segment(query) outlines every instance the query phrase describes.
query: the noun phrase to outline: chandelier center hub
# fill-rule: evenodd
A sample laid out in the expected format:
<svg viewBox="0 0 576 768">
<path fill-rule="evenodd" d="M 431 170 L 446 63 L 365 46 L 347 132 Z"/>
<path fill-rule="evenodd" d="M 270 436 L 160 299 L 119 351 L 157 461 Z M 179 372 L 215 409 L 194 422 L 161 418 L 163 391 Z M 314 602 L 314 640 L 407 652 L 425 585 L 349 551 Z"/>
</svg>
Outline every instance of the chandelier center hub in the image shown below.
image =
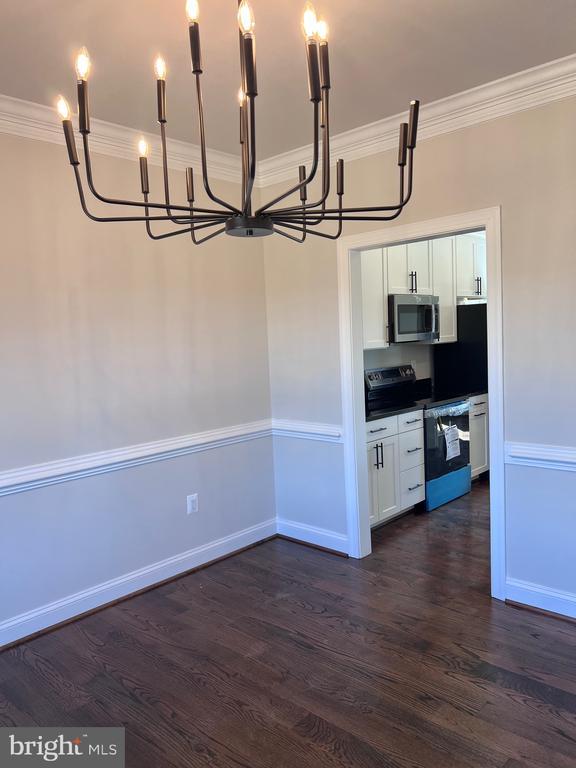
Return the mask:
<svg viewBox="0 0 576 768">
<path fill-rule="evenodd" d="M 237 237 L 261 237 L 274 234 L 274 227 L 271 218 L 266 216 L 234 216 L 227 220 L 225 226 L 226 234 Z"/>
</svg>

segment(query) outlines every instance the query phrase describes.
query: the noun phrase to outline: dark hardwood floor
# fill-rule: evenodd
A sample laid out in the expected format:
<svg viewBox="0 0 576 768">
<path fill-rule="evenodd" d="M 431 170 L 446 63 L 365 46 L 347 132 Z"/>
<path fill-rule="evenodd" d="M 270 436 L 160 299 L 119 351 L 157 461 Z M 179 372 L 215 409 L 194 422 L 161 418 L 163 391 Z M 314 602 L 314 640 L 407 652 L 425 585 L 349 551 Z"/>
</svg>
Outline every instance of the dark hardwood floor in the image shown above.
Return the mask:
<svg viewBox="0 0 576 768">
<path fill-rule="evenodd" d="M 190 766 L 265 768 L 574 768 L 576 764 L 576 625 L 489 600 L 487 484 L 479 483 L 472 494 L 428 515 L 410 515 L 374 533 L 374 555 L 361 561 L 348 560 L 283 540 L 274 540 L 1 653 L 0 657 L 0 725 L 124 725 L 127 733 L 127 765 L 131 768 Z"/>
</svg>

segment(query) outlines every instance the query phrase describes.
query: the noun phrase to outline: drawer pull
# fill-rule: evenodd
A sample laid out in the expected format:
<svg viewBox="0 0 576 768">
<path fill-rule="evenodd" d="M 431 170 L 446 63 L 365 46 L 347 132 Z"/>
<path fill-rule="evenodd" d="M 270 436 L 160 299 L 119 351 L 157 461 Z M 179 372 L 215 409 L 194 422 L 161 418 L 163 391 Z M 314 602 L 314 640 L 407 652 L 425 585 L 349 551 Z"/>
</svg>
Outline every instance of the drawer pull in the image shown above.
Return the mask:
<svg viewBox="0 0 576 768">
<path fill-rule="evenodd" d="M 407 424 L 411 424 L 418 423 L 422 420 L 419 418 L 415 418 L 417 419 L 408 420 L 404 423 Z"/>
<path fill-rule="evenodd" d="M 421 487 L 422 487 L 423 483 L 419 483 L 413 486 L 409 487 L 408 486 L 408 491 L 413 491 Z"/>
<path fill-rule="evenodd" d="M 486 401 L 481 401 L 471 404 L 477 406 L 486 404 Z"/>
<path fill-rule="evenodd" d="M 415 448 L 406 450 L 406 453 L 411 454 L 419 451 L 422 450 L 422 447 L 417 447 Z"/>
<path fill-rule="evenodd" d="M 486 415 L 486 412 L 478 412 L 480 413 L 473 414 L 474 418 L 475 418 Z"/>
<path fill-rule="evenodd" d="M 389 428 L 385 427 L 380 427 L 382 428 L 374 429 L 370 430 L 370 433 L 377 433 L 383 431 L 385 431 Z"/>
</svg>

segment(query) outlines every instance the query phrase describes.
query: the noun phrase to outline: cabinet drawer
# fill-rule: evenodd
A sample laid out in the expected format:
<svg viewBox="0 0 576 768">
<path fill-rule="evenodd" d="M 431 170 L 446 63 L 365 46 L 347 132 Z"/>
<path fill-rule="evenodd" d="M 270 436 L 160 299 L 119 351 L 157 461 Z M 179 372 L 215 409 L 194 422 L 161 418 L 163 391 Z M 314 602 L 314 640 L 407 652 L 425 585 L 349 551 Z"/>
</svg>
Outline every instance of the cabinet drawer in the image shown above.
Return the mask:
<svg viewBox="0 0 576 768">
<path fill-rule="evenodd" d="M 403 433 L 399 435 L 399 462 L 401 471 L 407 470 L 420 465 L 424 463 L 424 437 L 423 428 Z"/>
<path fill-rule="evenodd" d="M 488 406 L 488 393 L 483 393 L 485 394 L 475 395 L 469 399 L 471 409 L 472 407 L 479 406 Z"/>
<path fill-rule="evenodd" d="M 419 410 L 413 412 L 402 414 L 398 416 L 398 431 L 401 433 L 416 429 L 421 429 L 423 425 L 423 410 Z"/>
<path fill-rule="evenodd" d="M 398 433 L 398 416 L 391 416 L 366 423 L 366 435 L 367 441 L 389 437 Z"/>
<path fill-rule="evenodd" d="M 402 471 L 400 475 L 401 507 L 402 510 L 413 506 L 421 502 L 425 499 L 425 483 L 424 464 L 416 467 Z"/>
</svg>

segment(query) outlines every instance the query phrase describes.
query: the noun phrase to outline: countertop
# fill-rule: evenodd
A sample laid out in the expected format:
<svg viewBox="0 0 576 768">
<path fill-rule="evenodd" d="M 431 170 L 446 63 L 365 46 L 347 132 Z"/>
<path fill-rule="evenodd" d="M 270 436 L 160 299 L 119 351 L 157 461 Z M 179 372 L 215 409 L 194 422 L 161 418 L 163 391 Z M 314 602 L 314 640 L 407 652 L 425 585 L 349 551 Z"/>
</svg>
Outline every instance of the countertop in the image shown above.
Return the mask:
<svg viewBox="0 0 576 768">
<path fill-rule="evenodd" d="M 371 412 L 366 418 L 367 423 L 383 418 L 412 412 L 440 406 L 465 400 L 476 395 L 485 394 L 484 390 L 465 394 L 444 399 L 437 399 L 433 397 L 423 398 L 407 404 L 379 410 Z"/>
</svg>

